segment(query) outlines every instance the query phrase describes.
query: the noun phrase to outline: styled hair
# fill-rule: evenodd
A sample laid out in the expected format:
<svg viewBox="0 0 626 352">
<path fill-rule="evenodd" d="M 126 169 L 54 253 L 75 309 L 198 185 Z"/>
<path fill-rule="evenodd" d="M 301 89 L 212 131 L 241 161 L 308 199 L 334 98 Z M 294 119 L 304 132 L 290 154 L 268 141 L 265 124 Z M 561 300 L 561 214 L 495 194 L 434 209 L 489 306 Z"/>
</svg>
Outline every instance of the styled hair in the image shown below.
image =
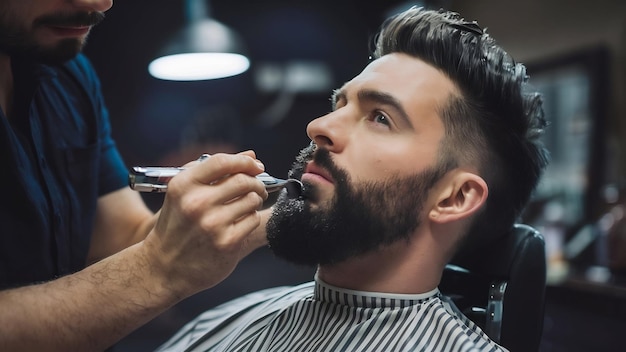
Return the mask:
<svg viewBox="0 0 626 352">
<path fill-rule="evenodd" d="M 548 161 L 548 153 L 539 139 L 546 126 L 540 93 L 530 90 L 525 66 L 516 62 L 475 22 L 466 21 L 456 13 L 442 10 L 437 11 L 413 7 L 386 20 L 375 39 L 374 60 L 390 53 L 404 53 L 420 59 L 438 69 L 456 84 L 459 94 L 450 96 L 446 106 L 442 107 L 440 112 L 446 132 L 440 147 L 440 160 L 451 167 L 470 165 L 476 167 L 480 175 L 488 185 L 489 193 L 486 204 L 473 221 L 464 245 L 478 245 L 488 238 L 505 233 L 518 219 L 531 196 Z"/>
</svg>

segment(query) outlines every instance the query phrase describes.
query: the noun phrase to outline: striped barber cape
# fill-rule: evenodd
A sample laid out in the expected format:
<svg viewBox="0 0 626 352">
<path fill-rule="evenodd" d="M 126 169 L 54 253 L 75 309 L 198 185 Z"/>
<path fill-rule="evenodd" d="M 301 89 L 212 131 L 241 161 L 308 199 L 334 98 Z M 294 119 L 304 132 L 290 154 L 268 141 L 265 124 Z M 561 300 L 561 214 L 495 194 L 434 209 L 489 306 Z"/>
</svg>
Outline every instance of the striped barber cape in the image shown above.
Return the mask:
<svg viewBox="0 0 626 352">
<path fill-rule="evenodd" d="M 393 352 L 398 351 L 457 351 L 461 352 L 508 351 L 495 343 L 436 289 L 423 294 L 391 294 L 354 291 L 330 286 L 316 277 L 315 281 L 292 287 L 272 288 L 249 294 L 205 312 L 189 323 L 158 349 L 159 352 L 184 351 L 247 351 L 251 352 L 272 351 L 288 352 L 323 351 Z"/>
</svg>

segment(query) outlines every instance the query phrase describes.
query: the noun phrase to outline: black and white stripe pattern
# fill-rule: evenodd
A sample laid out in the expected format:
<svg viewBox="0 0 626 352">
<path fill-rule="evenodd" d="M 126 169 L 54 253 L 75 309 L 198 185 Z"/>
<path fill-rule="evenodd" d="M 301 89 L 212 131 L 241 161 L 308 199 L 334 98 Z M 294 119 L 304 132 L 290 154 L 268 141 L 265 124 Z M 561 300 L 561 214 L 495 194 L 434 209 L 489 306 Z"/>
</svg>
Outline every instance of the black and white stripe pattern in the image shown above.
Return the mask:
<svg viewBox="0 0 626 352">
<path fill-rule="evenodd" d="M 403 351 L 453 351 L 466 352 L 489 351 L 507 351 L 488 338 L 478 327 L 465 317 L 436 289 L 425 294 L 409 295 L 377 293 L 354 291 L 333 287 L 316 279 L 316 281 L 293 287 L 274 288 L 247 295 L 208 311 L 188 324 L 157 351 L 247 351 L 251 352 L 268 351 L 357 351 L 361 352 L 376 351 L 386 352 Z"/>
</svg>

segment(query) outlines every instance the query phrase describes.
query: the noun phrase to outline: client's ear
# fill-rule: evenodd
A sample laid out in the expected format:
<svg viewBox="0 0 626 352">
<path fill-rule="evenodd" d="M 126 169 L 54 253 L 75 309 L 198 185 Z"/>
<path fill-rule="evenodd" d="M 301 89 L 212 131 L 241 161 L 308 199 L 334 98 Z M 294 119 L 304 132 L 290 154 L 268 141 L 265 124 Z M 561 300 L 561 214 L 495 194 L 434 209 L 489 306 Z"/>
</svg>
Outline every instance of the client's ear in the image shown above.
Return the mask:
<svg viewBox="0 0 626 352">
<path fill-rule="evenodd" d="M 488 193 L 488 188 L 486 182 L 479 176 L 474 173 L 462 170 L 456 170 L 443 180 L 445 183 L 438 192 L 436 202 L 428 214 L 431 221 L 438 223 L 443 223 L 468 218 L 478 212 L 486 201 Z"/>
</svg>

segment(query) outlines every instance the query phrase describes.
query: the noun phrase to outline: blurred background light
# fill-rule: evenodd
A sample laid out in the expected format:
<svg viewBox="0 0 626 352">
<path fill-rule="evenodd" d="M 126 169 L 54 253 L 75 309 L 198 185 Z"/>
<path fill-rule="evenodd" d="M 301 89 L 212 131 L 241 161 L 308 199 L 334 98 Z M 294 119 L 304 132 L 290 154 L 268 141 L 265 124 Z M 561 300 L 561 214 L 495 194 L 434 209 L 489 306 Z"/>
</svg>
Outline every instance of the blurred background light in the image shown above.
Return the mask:
<svg viewBox="0 0 626 352">
<path fill-rule="evenodd" d="M 210 17 L 208 0 L 184 0 L 184 8 L 187 20 L 183 28 L 170 39 L 163 48 L 156 59 L 149 64 L 148 71 L 153 77 L 166 80 L 185 81 L 215 79 L 237 75 L 246 71 L 251 64 L 245 53 L 245 46 L 239 35 L 231 29 Z"/>
</svg>

